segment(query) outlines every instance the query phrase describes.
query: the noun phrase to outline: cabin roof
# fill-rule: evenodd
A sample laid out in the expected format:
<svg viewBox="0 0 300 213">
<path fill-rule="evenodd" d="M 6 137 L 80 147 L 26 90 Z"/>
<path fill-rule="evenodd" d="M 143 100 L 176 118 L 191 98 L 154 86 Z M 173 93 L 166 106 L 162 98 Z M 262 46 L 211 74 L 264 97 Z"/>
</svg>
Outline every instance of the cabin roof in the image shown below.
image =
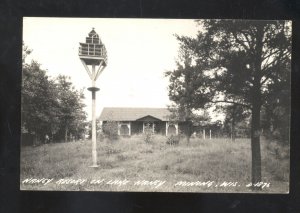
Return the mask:
<svg viewBox="0 0 300 213">
<path fill-rule="evenodd" d="M 170 120 L 168 118 L 171 113 L 168 109 L 169 108 L 143 108 L 123 107 L 105 107 L 103 109 L 99 119 L 102 121 L 135 121 L 139 119 L 144 117 L 149 116 L 156 118 L 162 121 L 166 121 Z"/>
</svg>

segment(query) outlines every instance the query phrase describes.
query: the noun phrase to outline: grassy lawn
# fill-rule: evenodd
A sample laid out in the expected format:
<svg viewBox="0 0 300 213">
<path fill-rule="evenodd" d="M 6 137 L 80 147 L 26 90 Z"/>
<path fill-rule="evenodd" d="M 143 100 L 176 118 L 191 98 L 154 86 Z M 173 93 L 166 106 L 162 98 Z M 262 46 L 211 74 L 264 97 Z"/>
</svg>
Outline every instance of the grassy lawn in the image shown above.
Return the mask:
<svg viewBox="0 0 300 213">
<path fill-rule="evenodd" d="M 182 140 L 179 145 L 171 146 L 166 144 L 166 138 L 161 136 L 155 136 L 153 143 L 144 143 L 142 136 L 133 136 L 129 138 L 123 138 L 112 143 L 102 141 L 98 143 L 98 168 L 89 168 L 92 163 L 91 154 L 91 141 L 86 141 L 43 145 L 36 147 L 21 147 L 21 165 L 20 178 L 22 190 L 62 190 L 67 191 L 71 190 L 94 191 L 150 191 L 173 192 L 251 192 L 250 188 L 245 186 L 251 182 L 251 162 L 250 139 L 238 139 L 234 142 L 224 139 L 204 139 L 192 138 L 189 146 Z M 287 193 L 289 186 L 289 149 L 278 146 L 275 142 L 269 143 L 262 139 L 262 182 L 271 184 L 262 189 L 261 193 Z M 45 185 L 41 183 L 21 183 L 28 178 L 48 178 L 53 180 Z M 59 184 L 60 179 L 74 181 L 70 183 Z M 82 184 L 78 183 L 79 179 L 83 180 Z"/>
</svg>

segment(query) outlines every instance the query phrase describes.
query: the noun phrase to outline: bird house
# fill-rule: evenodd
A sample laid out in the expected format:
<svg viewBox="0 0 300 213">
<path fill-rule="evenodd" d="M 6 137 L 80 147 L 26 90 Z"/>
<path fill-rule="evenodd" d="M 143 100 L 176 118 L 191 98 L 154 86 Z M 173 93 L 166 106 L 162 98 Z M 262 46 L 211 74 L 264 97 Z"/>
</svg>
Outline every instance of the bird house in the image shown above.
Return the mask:
<svg viewBox="0 0 300 213">
<path fill-rule="evenodd" d="M 93 28 L 86 38 L 86 42 L 84 43 L 78 43 L 80 44 L 79 49 L 79 58 L 83 60 L 86 64 L 87 65 L 99 65 L 101 62 L 105 67 L 107 64 L 107 54 L 105 46 L 102 42 L 98 35 Z"/>
</svg>

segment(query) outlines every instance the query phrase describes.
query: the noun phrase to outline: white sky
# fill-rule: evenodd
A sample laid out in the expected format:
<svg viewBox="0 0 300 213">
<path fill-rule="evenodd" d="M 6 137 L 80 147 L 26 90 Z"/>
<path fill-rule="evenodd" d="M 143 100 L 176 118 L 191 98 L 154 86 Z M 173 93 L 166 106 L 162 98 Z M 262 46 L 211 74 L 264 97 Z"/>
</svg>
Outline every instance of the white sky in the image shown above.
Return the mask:
<svg viewBox="0 0 300 213">
<path fill-rule="evenodd" d="M 27 59 L 29 62 L 32 58 L 41 64 L 42 68 L 47 70 L 49 75 L 54 77 L 61 74 L 70 76 L 73 83 L 77 89 L 86 88 L 91 86 L 91 81 L 79 59 L 78 54 L 79 42 L 85 42 L 85 38 L 94 26 L 96 31 L 105 45 L 108 53 L 108 65 L 97 80 L 96 85 L 100 90 L 97 94 L 97 116 L 99 116 L 103 107 L 165 107 L 170 104 L 167 91 L 168 79 L 164 77 L 164 71 L 175 69 L 175 60 L 178 54 L 178 50 L 179 46 L 174 34 L 195 36 L 198 30 L 194 20 L 188 19 L 107 19 L 85 18 L 41 18 L 25 17 L 23 21 L 23 42 L 33 51 Z M 91 93 L 85 89 L 85 97 L 86 111 L 88 114 L 88 119 L 91 119 Z"/>
</svg>

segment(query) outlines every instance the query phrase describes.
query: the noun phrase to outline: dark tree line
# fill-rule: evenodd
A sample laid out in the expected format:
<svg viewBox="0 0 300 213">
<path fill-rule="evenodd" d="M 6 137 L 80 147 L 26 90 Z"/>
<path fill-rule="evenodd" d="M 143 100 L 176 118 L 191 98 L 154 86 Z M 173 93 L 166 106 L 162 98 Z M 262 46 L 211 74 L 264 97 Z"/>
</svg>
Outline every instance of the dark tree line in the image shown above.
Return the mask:
<svg viewBox="0 0 300 213">
<path fill-rule="evenodd" d="M 177 36 L 180 46 L 179 58 L 177 62 L 177 69 L 166 73 L 170 80 L 169 91 L 169 97 L 184 113 L 218 104 L 224 110 L 234 126 L 235 119 L 243 117 L 232 111 L 243 107 L 244 112 L 248 111 L 250 116 L 250 127 L 252 162 L 252 183 L 261 182 L 261 161 L 260 138 L 262 132 L 268 132 L 271 137 L 276 129 L 282 141 L 288 141 L 290 97 L 291 44 L 291 22 L 285 21 L 220 20 L 197 20 L 199 28 L 196 38 L 184 36 Z"/>
<path fill-rule="evenodd" d="M 25 60 L 26 56 L 32 51 L 23 45 L 23 65 L 22 88 L 22 133 L 26 133 L 34 137 L 35 143 L 45 141 L 47 135 L 51 141 L 67 141 L 80 138 L 85 134 L 86 118 L 86 114 L 83 110 L 84 105 L 82 101 L 84 98 L 83 91 L 77 91 L 72 84 L 69 77 L 61 75 L 55 78 L 51 78 L 47 75 L 46 71 L 42 69 L 39 63 L 35 61 L 31 61 L 31 63 L 26 63 Z"/>
<path fill-rule="evenodd" d="M 223 125 L 223 132 L 228 136 L 226 137 L 230 137 L 233 142 L 235 141 L 236 137 L 249 137 L 250 135 L 250 130 L 249 132 L 250 126 L 250 115 L 249 109 L 240 105 L 232 104 L 227 104 L 229 105 L 218 106 L 216 111 L 220 111 L 225 114 L 225 117 Z"/>
</svg>

